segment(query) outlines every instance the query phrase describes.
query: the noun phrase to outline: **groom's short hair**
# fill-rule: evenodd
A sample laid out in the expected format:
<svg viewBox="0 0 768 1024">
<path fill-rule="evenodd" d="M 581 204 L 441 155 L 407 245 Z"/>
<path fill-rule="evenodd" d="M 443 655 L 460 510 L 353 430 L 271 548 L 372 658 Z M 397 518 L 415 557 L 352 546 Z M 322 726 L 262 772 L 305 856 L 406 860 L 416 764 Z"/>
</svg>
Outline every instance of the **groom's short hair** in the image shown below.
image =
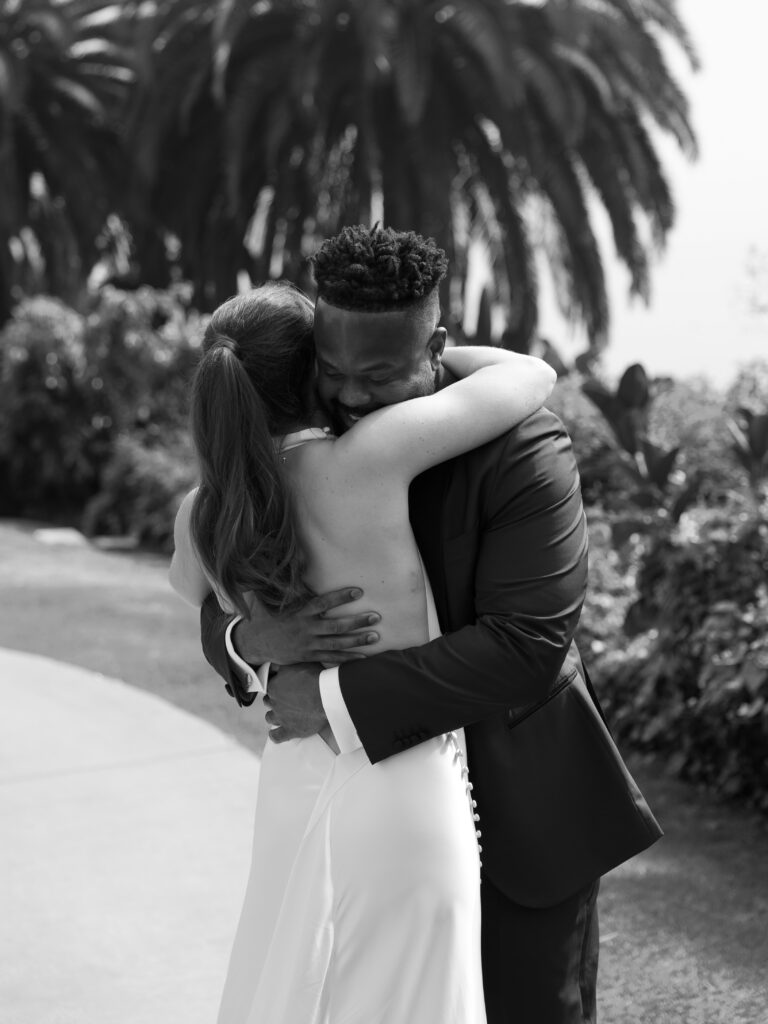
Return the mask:
<svg viewBox="0 0 768 1024">
<path fill-rule="evenodd" d="M 319 297 L 331 305 L 347 310 L 365 312 L 390 312 L 416 306 L 432 294 L 446 273 L 448 264 L 445 252 L 430 238 L 426 239 L 412 231 L 402 232 L 376 225 L 372 228 L 359 225 L 345 228 L 337 235 L 325 241 L 311 260 Z"/>
</svg>

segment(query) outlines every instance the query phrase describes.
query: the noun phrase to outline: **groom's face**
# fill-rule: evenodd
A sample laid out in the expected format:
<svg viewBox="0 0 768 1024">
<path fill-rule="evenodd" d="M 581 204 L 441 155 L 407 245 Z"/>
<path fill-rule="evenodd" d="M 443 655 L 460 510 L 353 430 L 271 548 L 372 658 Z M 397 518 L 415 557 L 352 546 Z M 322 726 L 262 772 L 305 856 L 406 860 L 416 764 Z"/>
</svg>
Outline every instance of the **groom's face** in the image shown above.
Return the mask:
<svg viewBox="0 0 768 1024">
<path fill-rule="evenodd" d="M 411 312 L 374 313 L 344 310 L 319 300 L 316 307 L 314 329 L 318 371 L 317 390 L 322 404 L 330 415 L 337 431 L 343 432 L 359 419 L 378 408 L 435 392 L 446 330 L 436 327 L 439 310 L 436 297 L 434 307 L 422 310 L 416 315 Z"/>
</svg>

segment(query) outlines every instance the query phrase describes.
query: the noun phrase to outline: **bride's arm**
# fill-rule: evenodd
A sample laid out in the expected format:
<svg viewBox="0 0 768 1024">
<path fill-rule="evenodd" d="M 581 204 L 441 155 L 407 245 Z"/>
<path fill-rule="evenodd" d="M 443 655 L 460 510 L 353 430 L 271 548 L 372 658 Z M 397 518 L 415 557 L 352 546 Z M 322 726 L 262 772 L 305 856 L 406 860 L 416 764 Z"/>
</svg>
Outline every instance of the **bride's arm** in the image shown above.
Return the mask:
<svg viewBox="0 0 768 1024">
<path fill-rule="evenodd" d="M 428 467 L 486 443 L 521 422 L 542 406 L 552 391 L 556 378 L 555 371 L 541 359 L 490 347 L 469 346 L 447 350 L 442 356 L 446 369 L 461 379 L 432 395 L 408 400 L 382 408 L 365 417 L 336 443 L 339 453 L 356 472 L 366 471 L 380 474 L 390 469 L 410 480 Z"/>
<path fill-rule="evenodd" d="M 176 517 L 174 527 L 174 552 L 169 572 L 169 580 L 174 590 L 186 601 L 193 606 L 200 607 L 211 590 L 211 586 L 201 567 L 193 546 L 190 527 L 192 509 L 196 492 L 196 488 L 184 497 Z"/>
<path fill-rule="evenodd" d="M 556 374 L 553 368 L 539 358 L 521 354 L 497 347 L 474 345 L 465 345 L 444 348 L 441 359 L 443 365 L 455 378 L 464 379 L 484 369 L 496 367 L 505 367 L 507 372 L 516 373 L 524 382 L 527 378 L 535 386 L 539 380 L 543 387 L 550 381 L 545 397 L 549 395 L 556 379 Z"/>
</svg>

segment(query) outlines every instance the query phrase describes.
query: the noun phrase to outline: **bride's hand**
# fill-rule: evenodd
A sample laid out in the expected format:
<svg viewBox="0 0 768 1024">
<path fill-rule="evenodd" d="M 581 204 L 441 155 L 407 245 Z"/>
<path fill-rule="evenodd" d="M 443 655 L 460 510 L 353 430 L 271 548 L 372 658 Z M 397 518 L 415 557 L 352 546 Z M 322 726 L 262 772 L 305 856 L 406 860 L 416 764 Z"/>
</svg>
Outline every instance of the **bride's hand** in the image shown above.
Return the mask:
<svg viewBox="0 0 768 1024">
<path fill-rule="evenodd" d="M 305 606 L 295 613 L 276 616 L 271 614 L 255 599 L 250 600 L 251 618 L 242 620 L 235 626 L 232 637 L 236 651 L 248 663 L 258 665 L 270 661 L 275 664 L 288 665 L 300 662 L 326 662 L 336 664 L 366 656 L 361 649 L 379 640 L 379 634 L 369 628 L 381 620 L 377 613 L 368 611 L 332 618 L 325 616 L 328 611 L 359 599 L 363 593 L 358 589 L 345 588 L 312 598 Z"/>
</svg>

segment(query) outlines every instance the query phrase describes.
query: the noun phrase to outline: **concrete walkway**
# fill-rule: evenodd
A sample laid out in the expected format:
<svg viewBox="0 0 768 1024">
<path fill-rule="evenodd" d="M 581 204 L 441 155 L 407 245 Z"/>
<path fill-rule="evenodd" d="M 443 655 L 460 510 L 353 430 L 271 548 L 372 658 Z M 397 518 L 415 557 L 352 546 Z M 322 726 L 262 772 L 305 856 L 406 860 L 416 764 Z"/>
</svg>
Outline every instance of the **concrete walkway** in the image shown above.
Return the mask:
<svg viewBox="0 0 768 1024">
<path fill-rule="evenodd" d="M 0 1021 L 16 1024 L 213 1024 L 248 870 L 258 759 L 214 727 L 154 696 L 120 682 L 46 658 L 0 649 Z"/>
</svg>

